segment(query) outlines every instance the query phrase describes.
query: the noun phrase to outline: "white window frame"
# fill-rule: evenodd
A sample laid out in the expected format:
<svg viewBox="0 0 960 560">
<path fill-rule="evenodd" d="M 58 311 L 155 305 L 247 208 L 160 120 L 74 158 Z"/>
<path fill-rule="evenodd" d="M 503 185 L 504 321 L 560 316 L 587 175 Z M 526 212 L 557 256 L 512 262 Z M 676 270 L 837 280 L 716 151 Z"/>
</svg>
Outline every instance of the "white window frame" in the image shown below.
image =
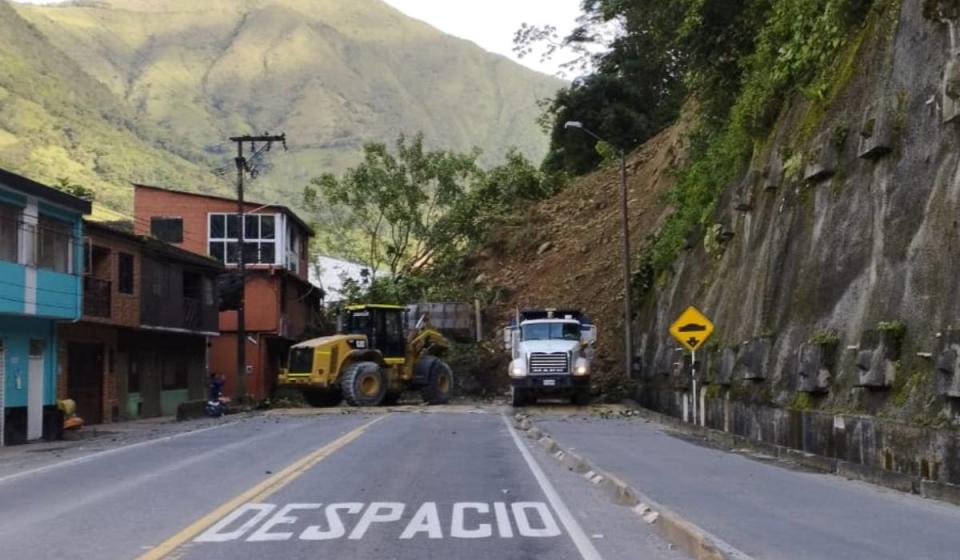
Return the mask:
<svg viewBox="0 0 960 560">
<path fill-rule="evenodd" d="M 50 215 L 40 214 L 34 227 L 33 237 L 34 235 L 32 266 L 62 274 L 74 275 L 78 266 L 76 259 L 76 251 L 75 224 Z M 44 236 L 57 228 L 44 228 L 40 223 L 42 219 L 52 220 L 65 231 L 59 232 L 53 231 L 53 235 L 66 237 L 66 247 L 65 251 L 66 265 L 66 270 L 58 270 L 56 266 L 49 266 L 40 263 L 41 253 L 43 249 Z"/>
<path fill-rule="evenodd" d="M 300 250 L 301 246 L 301 239 L 302 234 L 298 229 L 297 225 L 290 219 L 285 225 L 284 254 L 286 267 L 295 273 L 299 273 L 299 267 L 301 254 Z"/>
<path fill-rule="evenodd" d="M 228 243 L 239 243 L 239 237 L 229 237 L 227 233 L 228 216 L 239 216 L 237 212 L 230 213 L 212 212 L 207 214 L 207 254 L 212 257 L 210 247 L 211 243 L 221 243 L 223 247 L 224 265 L 237 265 L 236 259 L 232 262 L 228 259 Z M 260 262 L 259 254 L 256 262 L 245 262 L 245 264 L 253 266 L 258 265 L 271 265 L 276 266 L 281 263 L 282 255 L 278 249 L 281 245 L 282 237 L 280 227 L 283 223 L 280 214 L 268 213 L 255 213 L 251 214 L 244 214 L 244 222 L 240 223 L 238 227 L 245 227 L 246 218 L 257 216 L 258 220 L 258 231 L 263 217 L 272 217 L 274 221 L 274 231 L 273 238 L 253 237 L 244 236 L 244 243 L 258 243 L 258 247 L 268 243 L 274 245 L 274 258 L 272 262 Z M 224 216 L 224 226 L 223 237 L 212 237 L 212 219 L 216 216 Z M 238 251 L 243 250 L 238 245 Z"/>
</svg>

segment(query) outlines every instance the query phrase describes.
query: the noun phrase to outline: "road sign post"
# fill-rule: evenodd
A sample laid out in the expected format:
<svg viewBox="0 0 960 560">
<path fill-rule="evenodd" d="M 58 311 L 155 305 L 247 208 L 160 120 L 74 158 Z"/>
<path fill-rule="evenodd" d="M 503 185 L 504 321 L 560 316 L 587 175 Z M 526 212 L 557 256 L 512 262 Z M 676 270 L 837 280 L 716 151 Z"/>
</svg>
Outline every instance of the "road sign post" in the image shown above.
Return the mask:
<svg viewBox="0 0 960 560">
<path fill-rule="evenodd" d="M 669 332 L 681 345 L 691 352 L 691 389 L 692 393 L 691 408 L 694 423 L 698 423 L 697 407 L 698 399 L 696 375 L 696 350 L 702 346 L 714 331 L 714 324 L 695 307 L 689 306 L 670 327 Z"/>
</svg>

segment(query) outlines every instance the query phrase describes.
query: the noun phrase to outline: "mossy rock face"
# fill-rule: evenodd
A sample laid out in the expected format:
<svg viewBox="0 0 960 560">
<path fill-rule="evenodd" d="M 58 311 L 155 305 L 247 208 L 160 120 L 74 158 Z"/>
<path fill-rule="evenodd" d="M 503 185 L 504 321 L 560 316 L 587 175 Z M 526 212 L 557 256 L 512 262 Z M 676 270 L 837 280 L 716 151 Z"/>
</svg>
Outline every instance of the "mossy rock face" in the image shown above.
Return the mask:
<svg viewBox="0 0 960 560">
<path fill-rule="evenodd" d="M 715 380 L 718 385 L 729 386 L 732 384 L 737 361 L 737 350 L 733 347 L 724 347 L 718 354 Z"/>
<path fill-rule="evenodd" d="M 742 345 L 738 359 L 738 372 L 744 380 L 757 381 L 764 380 L 767 376 L 766 370 L 768 363 L 768 358 L 773 346 L 773 338 L 770 336 L 757 336 Z"/>
<path fill-rule="evenodd" d="M 878 328 L 865 331 L 861 337 L 860 348 L 855 364 L 858 372 L 858 380 L 856 386 L 874 389 L 889 389 L 895 381 L 898 363 L 900 356 L 904 330 L 892 324 L 881 323 Z"/>
<path fill-rule="evenodd" d="M 935 365 L 937 390 L 937 394 L 953 399 L 960 399 L 960 331 L 952 329 L 940 334 L 938 341 L 938 348 Z"/>
<path fill-rule="evenodd" d="M 833 374 L 835 359 L 835 345 L 814 344 L 808 343 L 801 346 L 798 351 L 797 362 L 797 390 L 806 393 L 828 393 Z"/>
</svg>

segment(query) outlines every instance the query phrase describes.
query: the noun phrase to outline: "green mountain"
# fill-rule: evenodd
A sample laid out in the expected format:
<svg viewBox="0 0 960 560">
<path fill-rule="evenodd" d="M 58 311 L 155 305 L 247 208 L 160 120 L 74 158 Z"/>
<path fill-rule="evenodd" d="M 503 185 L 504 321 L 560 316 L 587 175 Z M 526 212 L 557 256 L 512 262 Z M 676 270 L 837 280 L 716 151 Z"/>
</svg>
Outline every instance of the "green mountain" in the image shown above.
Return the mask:
<svg viewBox="0 0 960 560">
<path fill-rule="evenodd" d="M 328 171 L 338 172 L 357 162 L 362 144 L 371 141 L 391 142 L 401 133 L 424 132 L 431 146 L 467 150 L 475 146 L 484 150 L 486 163 L 497 163 L 511 145 L 537 161 L 545 154 L 548 140 L 536 124 L 537 100 L 551 96 L 562 83 L 483 50 L 472 43 L 448 36 L 375 0 L 110 0 L 59 5 L 18 5 L 16 9 L 60 49 L 125 102 L 136 117 L 186 139 L 184 148 L 199 147 L 196 155 L 215 159 L 227 166 L 234 150 L 226 139 L 235 134 L 284 131 L 288 136 L 290 152 L 269 154 L 270 169 L 252 187 L 256 195 L 269 200 L 296 195 L 308 179 Z"/>
<path fill-rule="evenodd" d="M 0 0 L 0 166 L 45 182 L 54 183 L 60 178 L 97 190 L 98 200 L 116 208 L 128 207 L 130 199 L 129 182 L 184 183 L 224 189 L 228 186 L 211 174 L 212 160 L 186 142 L 142 121 L 103 85 L 83 71 L 80 66 L 51 45 L 42 34 L 22 19 L 7 2 Z"/>
</svg>

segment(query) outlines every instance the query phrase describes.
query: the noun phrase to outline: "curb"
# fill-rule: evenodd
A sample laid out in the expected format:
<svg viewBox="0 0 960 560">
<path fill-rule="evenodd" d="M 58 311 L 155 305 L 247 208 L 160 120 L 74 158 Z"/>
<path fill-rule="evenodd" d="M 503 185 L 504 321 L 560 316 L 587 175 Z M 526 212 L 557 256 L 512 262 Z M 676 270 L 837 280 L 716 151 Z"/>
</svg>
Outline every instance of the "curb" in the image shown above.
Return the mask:
<svg viewBox="0 0 960 560">
<path fill-rule="evenodd" d="M 534 426 L 532 418 L 519 412 L 514 417 L 514 427 L 522 434 L 536 443 L 564 467 L 582 477 L 601 491 L 609 501 L 617 505 L 627 507 L 642 521 L 651 526 L 658 535 L 696 560 L 753 560 L 750 556 L 737 549 L 653 500 L 636 488 L 612 474 L 591 465 L 589 461 L 580 455 L 561 446 L 551 437 L 542 430 Z"/>
</svg>

